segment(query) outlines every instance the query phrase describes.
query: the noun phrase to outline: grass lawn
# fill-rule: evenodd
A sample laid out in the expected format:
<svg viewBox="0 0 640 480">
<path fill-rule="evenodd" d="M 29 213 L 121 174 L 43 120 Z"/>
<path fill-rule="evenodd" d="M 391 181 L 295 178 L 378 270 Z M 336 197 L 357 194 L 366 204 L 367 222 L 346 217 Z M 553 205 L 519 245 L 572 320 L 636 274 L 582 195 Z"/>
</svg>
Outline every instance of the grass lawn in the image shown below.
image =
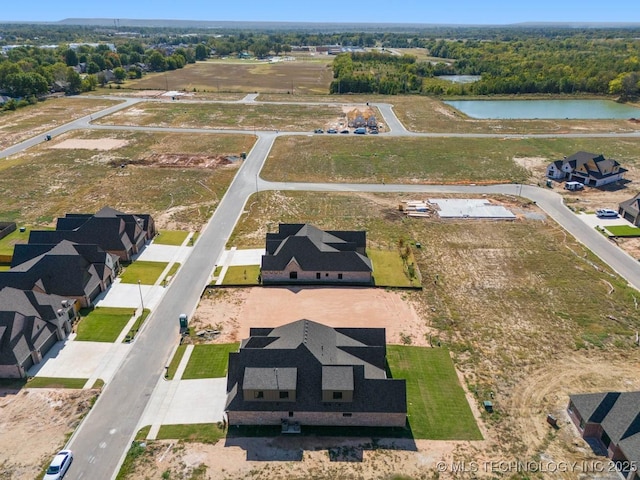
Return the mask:
<svg viewBox="0 0 640 480">
<path fill-rule="evenodd" d="M 481 440 L 482 436 L 468 404 L 447 349 L 389 345 L 387 349 L 387 358 L 393 377 L 407 380 L 408 419 L 415 439 L 453 440 Z"/>
<path fill-rule="evenodd" d="M 131 328 L 127 335 L 123 341 L 124 342 L 132 341 L 135 337 L 145 321 L 150 313 L 150 310 L 145 308 L 143 311 L 142 315 L 138 316 L 135 322 Z"/>
<path fill-rule="evenodd" d="M 374 249 L 367 249 L 367 255 L 372 261 L 374 270 L 373 274 L 374 278 L 374 283 L 376 286 L 393 287 L 420 287 L 421 283 L 417 276 L 411 277 L 397 249 L 394 248 L 390 250 Z M 412 254 L 411 260 L 415 266 L 415 261 Z"/>
<path fill-rule="evenodd" d="M 608 231 L 613 235 L 617 237 L 640 237 L 640 228 L 627 225 L 621 225 L 619 226 L 608 226 L 604 228 Z"/>
<path fill-rule="evenodd" d="M 158 440 L 170 439 L 183 440 L 187 442 L 192 442 L 214 444 L 221 439 L 225 437 L 225 431 L 219 428 L 217 424 L 208 424 L 188 424 L 166 425 L 161 426 L 157 436 Z"/>
<path fill-rule="evenodd" d="M 133 284 L 140 282 L 141 284 L 148 285 L 154 285 L 168 264 L 167 262 L 135 261 L 125 269 L 121 276 L 121 282 Z"/>
<path fill-rule="evenodd" d="M 178 346 L 176 351 L 173 356 L 171 360 L 166 373 L 169 380 L 173 379 L 176 371 L 184 355 L 187 345 L 183 344 Z"/>
<path fill-rule="evenodd" d="M 222 285 L 259 285 L 258 281 L 258 277 L 260 273 L 260 265 L 250 265 L 248 266 L 232 266 L 228 268 L 223 281 Z"/>
<path fill-rule="evenodd" d="M 88 379 L 84 378 L 66 378 L 44 377 L 35 377 L 30 379 L 25 386 L 27 388 L 59 388 L 78 389 L 82 389 Z"/>
<path fill-rule="evenodd" d="M 76 341 L 114 342 L 132 316 L 135 309 L 129 308 L 97 307 L 79 321 Z"/>
<path fill-rule="evenodd" d="M 181 264 L 177 262 L 176 262 L 171 265 L 171 267 L 166 275 L 163 280 L 163 286 L 166 286 L 166 283 L 170 280 L 171 280 L 178 270 L 180 268 Z"/>
<path fill-rule="evenodd" d="M 218 378 L 224 378 L 227 372 L 228 358 L 228 353 L 237 351 L 239 347 L 239 343 L 233 343 L 231 344 L 215 344 L 195 345 L 182 378 L 183 379 Z"/>
<path fill-rule="evenodd" d="M 172 231 L 162 230 L 154 239 L 153 243 L 156 244 L 167 245 L 180 246 L 188 236 L 189 232 L 185 231 Z"/>
<path fill-rule="evenodd" d="M 0 265 L 0 271 L 7 271 L 11 269 L 10 265 Z"/>
<path fill-rule="evenodd" d="M 12 255 L 16 244 L 26 244 L 28 241 L 30 230 L 35 228 L 27 227 L 25 232 L 20 232 L 21 225 L 18 224 L 16 230 L 0 240 L 0 257 L 4 261 L 5 257 L 7 257 L 9 261 Z M 46 227 L 38 226 L 37 229 L 42 230 L 51 229 Z M 16 219 L 12 217 L 10 221 L 14 221 Z M 8 216 L 11 217 L 10 213 Z"/>
</svg>

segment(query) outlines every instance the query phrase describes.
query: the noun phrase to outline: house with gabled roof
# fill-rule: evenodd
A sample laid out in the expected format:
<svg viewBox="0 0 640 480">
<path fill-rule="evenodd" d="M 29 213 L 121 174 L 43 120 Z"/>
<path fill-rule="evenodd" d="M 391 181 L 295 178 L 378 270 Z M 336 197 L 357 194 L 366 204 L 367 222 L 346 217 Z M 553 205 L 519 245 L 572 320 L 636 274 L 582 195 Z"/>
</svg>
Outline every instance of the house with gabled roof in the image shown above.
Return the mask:
<svg viewBox="0 0 640 480">
<path fill-rule="evenodd" d="M 620 166 L 619 162 L 611 159 L 607 159 L 601 154 L 596 154 L 580 151 L 562 160 L 555 161 L 548 165 L 546 172 L 547 177 L 557 180 L 578 181 L 588 186 L 599 187 L 625 179 L 623 174 L 628 171 Z"/>
<path fill-rule="evenodd" d="M 636 226 L 640 226 L 640 192 L 630 199 L 622 202 L 619 205 L 618 213 L 619 213 L 621 217 L 630 222 Z"/>
<path fill-rule="evenodd" d="M 278 233 L 266 233 L 266 252 L 261 261 L 261 278 L 263 284 L 353 284 L 368 285 L 372 283 L 373 266 L 371 261 L 366 255 L 366 231 L 324 231 L 308 224 L 280 224 Z"/>
<path fill-rule="evenodd" d="M 16 245 L 10 270 L 0 273 L 0 287 L 8 286 L 24 290 L 33 290 L 43 293 L 60 295 L 77 300 L 82 307 L 90 306 L 95 298 L 110 286 L 119 271 L 119 258 L 102 250 L 98 245 L 78 244 L 65 240 L 55 245 L 42 245 L 36 244 Z"/>
<path fill-rule="evenodd" d="M 640 465 L 640 391 L 634 392 L 607 392 L 571 395 L 568 407 L 568 414 L 583 438 L 597 441 L 605 448 L 609 457 L 627 480 L 638 480 L 640 477 L 637 471 L 633 471 L 628 467 Z"/>
<path fill-rule="evenodd" d="M 149 214 L 129 214 L 121 212 L 109 207 L 105 207 L 95 214 L 78 214 L 68 213 L 63 217 L 57 219 L 55 230 L 31 230 L 28 243 L 47 244 L 56 244 L 64 239 L 81 244 L 96 244 L 106 251 L 118 255 L 122 261 L 131 261 L 134 255 L 138 253 L 148 241 L 156 235 L 155 223 Z"/>
<path fill-rule="evenodd" d="M 303 319 L 275 328 L 250 328 L 250 337 L 242 341 L 238 352 L 230 352 L 227 382 L 226 416 L 230 425 L 276 425 L 289 424 L 321 426 L 405 427 L 407 406 L 405 380 L 388 378 L 386 374 L 386 340 L 384 328 L 332 328 L 310 320 Z"/>
<path fill-rule="evenodd" d="M 10 287 L 0 288 L 0 378 L 24 378 L 29 367 L 40 362 L 43 357 L 56 342 L 66 339 L 72 328 L 71 324 L 76 319 L 77 309 L 75 300 L 56 295 L 50 295 L 34 291 L 26 291 Z"/>
</svg>

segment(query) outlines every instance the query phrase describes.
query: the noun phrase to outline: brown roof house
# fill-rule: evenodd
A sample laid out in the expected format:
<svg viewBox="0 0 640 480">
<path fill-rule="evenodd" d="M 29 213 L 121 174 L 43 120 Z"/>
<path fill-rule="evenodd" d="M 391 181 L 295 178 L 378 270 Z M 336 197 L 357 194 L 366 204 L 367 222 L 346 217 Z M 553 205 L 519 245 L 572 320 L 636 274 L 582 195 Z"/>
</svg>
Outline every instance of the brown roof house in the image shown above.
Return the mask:
<svg viewBox="0 0 640 480">
<path fill-rule="evenodd" d="M 0 378 L 22 378 L 26 376 L 26 371 L 33 365 L 40 362 L 42 358 L 55 343 L 65 339 L 71 331 L 71 324 L 76 318 L 76 304 L 75 300 L 55 295 L 50 295 L 34 291 L 25 291 L 10 287 L 0 288 Z"/>
<path fill-rule="evenodd" d="M 371 261 L 366 255 L 366 231 L 324 231 L 308 224 L 279 224 L 279 233 L 266 233 L 266 254 L 262 257 L 261 268 L 262 284 L 353 284 L 368 285 L 372 283 L 373 267 Z"/>
<path fill-rule="evenodd" d="M 597 447 L 603 447 L 607 455 L 614 463 L 625 479 L 630 480 L 640 480 L 640 474 L 632 468 L 640 466 L 640 391 L 635 392 L 611 392 L 571 395 L 568 410 L 569 415 L 581 434 L 583 438 L 594 441 Z"/>
<path fill-rule="evenodd" d="M 640 193 L 639 193 L 630 199 L 622 202 L 619 205 L 618 213 L 619 213 L 621 217 L 635 225 L 640 227 Z"/>
<path fill-rule="evenodd" d="M 88 307 L 97 296 L 111 285 L 119 269 L 119 257 L 106 252 L 96 245 L 78 244 L 65 240 L 56 245 L 42 245 L 36 244 L 16 245 L 14 252 L 11 269 L 0 273 L 0 288 L 8 286 L 24 290 L 33 290 L 43 293 L 59 295 L 77 300 L 82 307 Z"/>
<path fill-rule="evenodd" d="M 81 244 L 96 244 L 106 251 L 119 256 L 122 261 L 128 262 L 141 250 L 148 240 L 152 239 L 156 234 L 155 224 L 152 217 L 147 214 L 127 214 L 108 207 L 105 207 L 95 214 L 67 214 L 63 217 L 57 218 L 56 230 L 42 231 L 34 230 L 30 232 L 29 243 L 44 244 L 56 244 L 64 239 Z"/>
<path fill-rule="evenodd" d="M 385 368 L 386 346 L 384 328 L 332 328 L 306 319 L 302 319 L 276 328 L 251 328 L 249 338 L 243 340 L 238 352 L 229 354 L 226 413 L 230 425 L 278 425 L 405 427 L 406 422 L 407 405 L 405 380 L 387 378 Z"/>
<path fill-rule="evenodd" d="M 596 187 L 600 187 L 624 179 L 624 173 L 628 171 L 624 168 L 615 160 L 607 159 L 601 154 L 599 155 L 582 151 L 580 151 L 562 160 L 555 161 L 548 165 L 546 172 L 547 177 L 558 180 L 577 181 L 589 186 Z"/>
</svg>

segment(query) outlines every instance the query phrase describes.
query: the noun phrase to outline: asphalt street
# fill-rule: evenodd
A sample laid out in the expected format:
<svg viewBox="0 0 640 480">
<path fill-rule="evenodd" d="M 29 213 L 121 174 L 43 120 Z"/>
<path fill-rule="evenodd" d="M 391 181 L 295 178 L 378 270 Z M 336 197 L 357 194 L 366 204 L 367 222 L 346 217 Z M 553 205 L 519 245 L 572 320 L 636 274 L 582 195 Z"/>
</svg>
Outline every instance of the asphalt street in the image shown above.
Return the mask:
<svg viewBox="0 0 640 480">
<path fill-rule="evenodd" d="M 640 288 L 640 269 L 636 261 L 585 224 L 563 205 L 561 196 L 550 190 L 526 185 L 458 186 L 358 184 L 277 183 L 264 181 L 258 177 L 277 135 L 308 135 L 308 132 L 286 132 L 208 129 L 196 129 L 111 126 L 90 124 L 90 120 L 102 117 L 144 100 L 141 98 L 118 98 L 124 102 L 90 116 L 86 116 L 0 152 L 1 159 L 42 142 L 44 135 L 49 134 L 53 136 L 76 129 L 127 130 L 205 133 L 255 133 L 257 140 L 193 249 L 191 254 L 165 292 L 158 306 L 148 319 L 114 378 L 107 384 L 95 405 L 74 434 L 68 445 L 75 453 L 75 460 L 67 475 L 68 479 L 104 479 L 115 478 L 151 396 L 169 360 L 169 356 L 179 337 L 178 318 L 180 313 L 192 314 L 222 252 L 227 241 L 251 194 L 263 190 L 277 190 L 438 193 L 519 194 L 534 201 L 551 217 L 637 288 Z M 375 104 L 381 111 L 390 136 L 459 137 L 483 137 L 504 138 L 510 136 L 502 134 L 438 134 L 408 132 L 395 115 L 391 106 L 386 104 Z M 543 138 L 568 137 L 638 137 L 640 133 L 626 134 L 511 135 L 518 138 L 533 137 Z M 247 97 L 237 103 L 254 102 L 256 97 Z"/>
</svg>

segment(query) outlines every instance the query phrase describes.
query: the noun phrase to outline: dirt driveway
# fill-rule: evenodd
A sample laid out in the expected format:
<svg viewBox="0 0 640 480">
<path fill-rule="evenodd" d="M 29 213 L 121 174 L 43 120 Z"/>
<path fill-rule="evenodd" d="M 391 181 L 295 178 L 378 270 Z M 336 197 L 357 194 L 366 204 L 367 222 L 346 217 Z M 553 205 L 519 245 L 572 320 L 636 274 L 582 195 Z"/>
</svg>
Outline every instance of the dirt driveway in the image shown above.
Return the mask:
<svg viewBox="0 0 640 480">
<path fill-rule="evenodd" d="M 196 330 L 208 326 L 214 327 L 222 332 L 216 342 L 222 343 L 238 341 L 249 336 L 249 328 L 254 327 L 275 327 L 301 319 L 307 319 L 323 323 L 332 327 L 359 327 L 386 328 L 387 343 L 400 344 L 410 342 L 414 345 L 428 345 L 429 330 L 424 321 L 420 319 L 412 305 L 405 301 L 406 293 L 370 288 L 349 288 L 297 287 L 290 288 L 268 287 L 256 287 L 244 289 L 223 289 L 211 291 L 203 297 L 196 312 L 193 325 Z"/>
</svg>

